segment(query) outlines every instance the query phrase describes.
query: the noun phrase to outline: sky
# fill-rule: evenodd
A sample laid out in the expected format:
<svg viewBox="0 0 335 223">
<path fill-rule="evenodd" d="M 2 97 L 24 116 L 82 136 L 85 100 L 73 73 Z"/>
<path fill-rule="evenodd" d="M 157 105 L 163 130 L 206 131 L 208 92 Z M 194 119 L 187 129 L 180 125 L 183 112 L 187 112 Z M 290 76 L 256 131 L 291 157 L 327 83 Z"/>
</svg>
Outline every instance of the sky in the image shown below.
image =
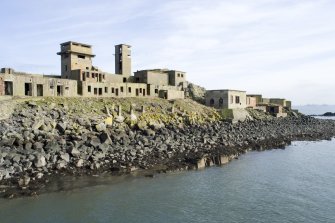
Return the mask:
<svg viewBox="0 0 335 223">
<path fill-rule="evenodd" d="M 204 87 L 209 90 L 216 89 L 230 89 L 245 90 L 249 93 L 272 97 L 289 98 L 295 105 L 312 104 L 335 104 L 335 0 L 329 0 L 164 0 L 43 0 L 1 0 L 0 5 L 0 67 L 11 67 L 18 71 L 45 74 L 60 74 L 60 58 L 56 54 L 60 48 L 59 44 L 70 40 L 93 45 L 93 51 L 97 55 L 92 63 L 107 72 L 114 72 L 114 45 L 124 43 L 132 45 L 132 71 L 155 68 L 166 68 L 186 71 L 188 81 Z"/>
</svg>

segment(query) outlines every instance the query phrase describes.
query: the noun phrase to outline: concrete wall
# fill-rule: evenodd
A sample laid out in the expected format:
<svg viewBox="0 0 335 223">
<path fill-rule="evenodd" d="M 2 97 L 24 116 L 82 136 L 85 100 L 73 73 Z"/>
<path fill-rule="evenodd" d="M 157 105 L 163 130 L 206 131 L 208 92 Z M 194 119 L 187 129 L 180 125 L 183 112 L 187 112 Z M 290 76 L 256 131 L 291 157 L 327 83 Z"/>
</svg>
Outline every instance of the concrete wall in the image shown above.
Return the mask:
<svg viewBox="0 0 335 223">
<path fill-rule="evenodd" d="M 135 72 L 135 76 L 136 82 L 143 83 L 145 83 L 155 85 L 160 85 L 165 86 L 169 85 L 169 74 L 158 71 L 142 70 L 144 71 L 139 71 Z"/>
<path fill-rule="evenodd" d="M 5 95 L 4 88 L 4 81 L 3 77 L 0 76 L 0 96 L 1 96 Z"/>
<path fill-rule="evenodd" d="M 248 94 L 247 97 L 252 97 L 256 98 L 256 103 L 258 104 L 262 103 L 262 95 L 258 94 Z"/>
<path fill-rule="evenodd" d="M 165 99 L 169 100 L 178 99 L 184 99 L 185 97 L 184 91 L 177 90 L 173 90 L 171 89 L 169 90 L 159 90 L 159 97 Z"/>
<path fill-rule="evenodd" d="M 172 71 L 168 71 L 169 77 L 169 85 L 176 86 L 183 86 L 186 81 L 186 73 L 181 71 L 180 71 L 170 70 Z"/>
<path fill-rule="evenodd" d="M 56 96 L 73 97 L 77 96 L 77 81 L 57 78 L 53 78 L 45 77 L 41 75 L 34 75 L 12 74 L 3 74 L 2 77 L 4 82 L 12 82 L 13 86 L 13 96 L 35 96 L 33 97 L 41 96 Z"/>
<path fill-rule="evenodd" d="M 241 108 L 245 108 L 247 107 L 246 102 L 246 92 L 244 91 L 230 90 L 213 90 L 211 91 L 207 91 L 205 97 L 206 105 L 209 106 L 217 108 L 226 108 L 230 109 Z"/>
<path fill-rule="evenodd" d="M 257 99 L 258 98 L 254 97 L 247 96 L 247 107 L 255 108 L 257 105 Z"/>
<path fill-rule="evenodd" d="M 96 83 L 82 82 L 80 83 L 82 90 L 82 96 L 87 97 L 141 97 L 148 96 L 147 93 L 147 86 L 146 84 L 136 83 Z"/>
<path fill-rule="evenodd" d="M 270 101 L 271 105 L 272 104 L 280 105 L 284 107 L 286 106 L 286 100 L 284 99 L 275 98 L 271 98 Z"/>
</svg>

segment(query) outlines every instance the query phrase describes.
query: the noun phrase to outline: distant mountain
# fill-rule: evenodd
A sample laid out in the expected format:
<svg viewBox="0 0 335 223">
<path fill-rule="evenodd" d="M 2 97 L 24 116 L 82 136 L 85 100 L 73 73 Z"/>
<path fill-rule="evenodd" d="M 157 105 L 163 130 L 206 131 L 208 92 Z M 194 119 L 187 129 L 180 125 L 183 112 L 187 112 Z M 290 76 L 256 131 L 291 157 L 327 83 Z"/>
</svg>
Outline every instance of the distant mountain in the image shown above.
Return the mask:
<svg viewBox="0 0 335 223">
<path fill-rule="evenodd" d="M 311 105 L 293 106 L 293 109 L 298 109 L 299 111 L 300 112 L 307 115 L 321 115 L 327 112 L 335 112 L 335 105 L 317 105 L 309 104 Z"/>
</svg>

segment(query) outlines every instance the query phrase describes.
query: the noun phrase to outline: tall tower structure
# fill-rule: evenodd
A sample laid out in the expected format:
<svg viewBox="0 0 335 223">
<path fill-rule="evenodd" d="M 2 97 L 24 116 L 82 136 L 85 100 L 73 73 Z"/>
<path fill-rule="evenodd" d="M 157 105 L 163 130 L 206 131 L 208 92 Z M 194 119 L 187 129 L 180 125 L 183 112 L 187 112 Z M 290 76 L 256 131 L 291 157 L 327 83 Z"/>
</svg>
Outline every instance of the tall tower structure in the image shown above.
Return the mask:
<svg viewBox="0 0 335 223">
<path fill-rule="evenodd" d="M 121 75 L 129 77 L 131 74 L 131 46 L 129 45 L 124 44 L 120 44 L 115 46 L 115 73 Z"/>
<path fill-rule="evenodd" d="M 96 56 L 92 53 L 92 46 L 90 45 L 74 42 L 70 41 L 60 44 L 61 51 L 57 53 L 57 54 L 61 56 L 61 77 L 65 79 L 77 79 L 76 77 L 72 77 L 71 72 L 71 71 L 76 70 L 91 70 L 92 68 L 92 58 Z"/>
</svg>

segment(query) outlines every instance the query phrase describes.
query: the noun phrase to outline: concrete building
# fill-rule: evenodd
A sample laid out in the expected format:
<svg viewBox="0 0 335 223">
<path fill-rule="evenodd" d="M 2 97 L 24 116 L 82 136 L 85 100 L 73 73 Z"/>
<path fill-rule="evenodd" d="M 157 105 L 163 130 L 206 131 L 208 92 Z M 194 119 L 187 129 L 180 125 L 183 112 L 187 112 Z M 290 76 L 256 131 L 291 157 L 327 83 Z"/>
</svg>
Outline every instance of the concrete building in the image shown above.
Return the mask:
<svg viewBox="0 0 335 223">
<path fill-rule="evenodd" d="M 206 91 L 205 97 L 206 105 L 209 106 L 217 108 L 226 108 L 230 109 L 241 108 L 246 108 L 247 106 L 247 102 L 246 93 L 245 91 L 233 90 L 208 90 L 210 91 Z"/>
<path fill-rule="evenodd" d="M 267 112 L 276 117 L 287 117 L 287 113 L 283 112 L 283 106 L 279 105 L 267 105 L 266 108 L 266 112 Z"/>
<path fill-rule="evenodd" d="M 58 96 L 75 97 L 79 96 L 88 97 L 159 97 L 169 99 L 183 99 L 185 94 L 184 91 L 186 84 L 186 72 L 165 69 L 147 70 L 138 71 L 135 76 L 131 76 L 131 46 L 125 44 L 115 45 L 115 68 L 116 74 L 105 72 L 94 66 L 92 61 L 95 56 L 93 53 L 91 45 L 70 41 L 60 44 L 60 50 L 57 54 L 61 56 L 61 76 L 51 76 L 39 75 L 16 72 L 10 68 L 2 68 L 0 75 L 0 95 L 17 96 Z"/>
<path fill-rule="evenodd" d="M 259 104 L 263 102 L 263 98 L 261 94 L 248 94 L 247 97 L 251 98 L 251 97 L 256 99 L 256 104 Z"/>
<path fill-rule="evenodd" d="M 257 104 L 257 98 L 256 97 L 252 97 L 247 95 L 247 103 L 246 103 L 248 108 L 256 108 Z"/>
<path fill-rule="evenodd" d="M 12 69 L 2 69 L 0 75 L 0 96 L 32 96 L 36 97 L 49 96 L 56 96 L 71 97 L 77 95 L 77 81 L 73 80 L 62 79 L 58 76 L 50 76 L 31 74 L 22 73 L 16 72 Z"/>
</svg>

